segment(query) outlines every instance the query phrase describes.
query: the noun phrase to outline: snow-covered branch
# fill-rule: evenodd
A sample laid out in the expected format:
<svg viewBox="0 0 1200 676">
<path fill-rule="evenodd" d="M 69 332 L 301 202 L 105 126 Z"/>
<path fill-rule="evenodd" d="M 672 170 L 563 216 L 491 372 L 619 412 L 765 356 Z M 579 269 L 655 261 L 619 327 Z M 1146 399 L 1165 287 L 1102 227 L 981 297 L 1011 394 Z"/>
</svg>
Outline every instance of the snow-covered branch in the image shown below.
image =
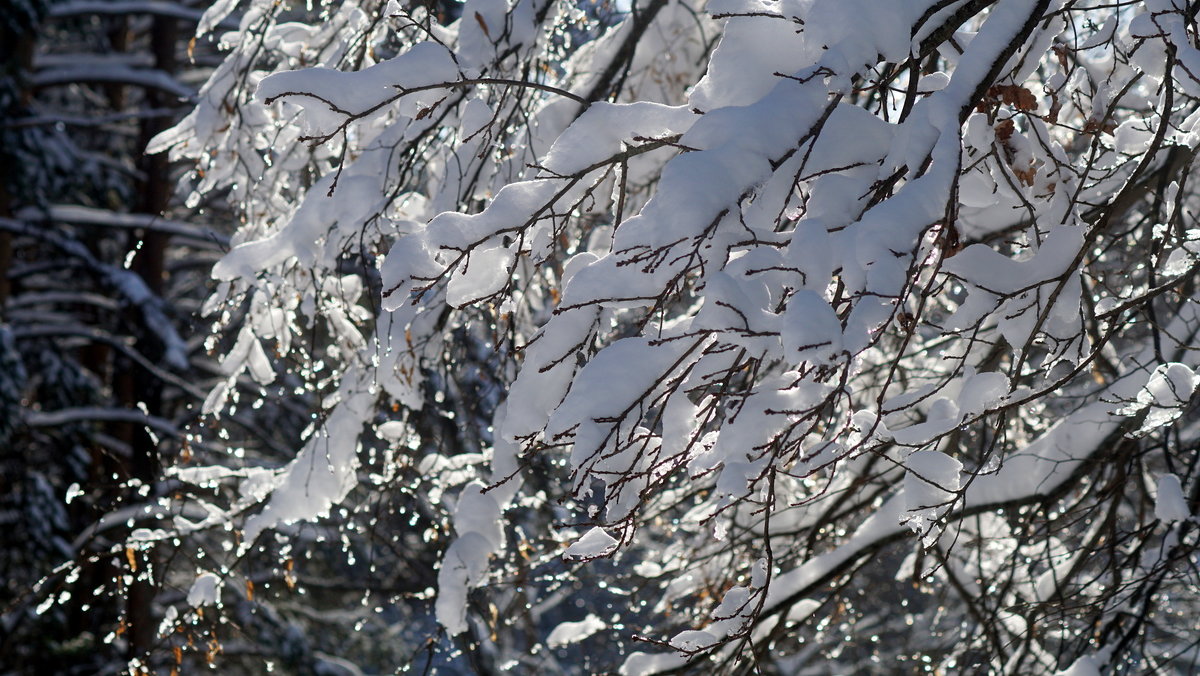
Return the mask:
<svg viewBox="0 0 1200 676">
<path fill-rule="evenodd" d="M 150 144 L 194 171 L 189 203 L 227 193 L 245 222 L 212 272 L 220 284 L 208 306 L 226 330 L 225 380 L 203 407 L 213 419 L 238 405 L 236 378 L 312 393 L 312 422 L 290 458 L 257 458 L 250 473 L 217 464 L 194 476 L 197 494 L 222 496 L 208 524 L 240 526 L 239 557 L 288 540 L 308 521 L 342 532 L 346 549 L 420 550 L 437 563 L 435 599 L 423 612 L 444 631 L 426 645 L 476 669 L 522 667 L 580 672 L 863 673 L 917 661 L 941 670 L 1052 673 L 1080 660 L 1163 665 L 1197 656 L 1195 646 L 1117 617 L 1134 603 L 1148 619 L 1150 586 L 1126 595 L 1131 579 L 1167 586 L 1196 608 L 1185 573 L 1141 560 L 1160 538 L 1173 563 L 1196 552 L 1192 520 L 1199 494 L 1195 410 L 1200 197 L 1192 188 L 1200 100 L 1193 8 L 1166 0 L 1125 7 L 1047 0 L 633 2 L 629 7 L 536 0 L 414 6 L 368 1 L 326 6 L 319 20 L 284 22 L 272 2 L 249 2 L 226 61 L 211 77 L 189 118 Z M 372 501 L 398 500 L 421 532 L 370 537 L 345 525 Z M 1136 639 L 1093 642 L 1097 625 Z"/>
</svg>

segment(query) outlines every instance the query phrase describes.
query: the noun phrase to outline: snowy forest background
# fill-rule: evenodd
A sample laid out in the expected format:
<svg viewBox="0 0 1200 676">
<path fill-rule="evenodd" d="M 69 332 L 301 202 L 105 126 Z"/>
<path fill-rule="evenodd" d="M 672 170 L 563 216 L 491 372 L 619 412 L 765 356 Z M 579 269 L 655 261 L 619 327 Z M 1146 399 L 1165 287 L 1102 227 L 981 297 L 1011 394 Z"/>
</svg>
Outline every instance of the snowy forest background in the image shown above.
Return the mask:
<svg viewBox="0 0 1200 676">
<path fill-rule="evenodd" d="M 1200 192 L 1191 191 L 1200 136 L 1200 2 L 1044 0 L 306 0 L 13 0 L 0 8 L 0 673 L 591 674 L 1190 674 L 1200 669 L 1200 420 L 1194 395 L 1200 380 Z"/>
</svg>

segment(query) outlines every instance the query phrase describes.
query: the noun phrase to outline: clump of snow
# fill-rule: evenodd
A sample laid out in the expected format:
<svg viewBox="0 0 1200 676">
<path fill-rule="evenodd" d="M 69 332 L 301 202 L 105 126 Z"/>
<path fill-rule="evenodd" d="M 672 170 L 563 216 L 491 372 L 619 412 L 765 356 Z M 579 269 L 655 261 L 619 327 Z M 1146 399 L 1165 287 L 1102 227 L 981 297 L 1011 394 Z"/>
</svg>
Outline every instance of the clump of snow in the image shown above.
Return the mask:
<svg viewBox="0 0 1200 676">
<path fill-rule="evenodd" d="M 905 464 L 908 470 L 905 476 L 903 490 L 906 510 L 900 521 L 919 534 L 927 547 L 932 545 L 940 534 L 937 522 L 950 508 L 960 488 L 962 465 L 959 461 L 938 451 L 920 451 L 910 455 Z"/>
<path fill-rule="evenodd" d="M 634 138 L 653 139 L 684 133 L 699 118 L 685 106 L 668 106 L 652 102 L 616 103 L 599 102 L 594 104 L 557 138 L 542 164 L 556 174 L 573 174 L 622 151 L 624 145 L 635 143 Z"/>
<path fill-rule="evenodd" d="M 484 492 L 485 486 L 480 481 L 472 481 L 461 491 L 453 518 L 454 527 L 458 536 L 447 549 L 438 572 L 438 586 L 435 613 L 439 623 L 453 636 L 466 631 L 467 597 L 470 589 L 481 585 L 485 581 L 490 558 L 504 548 L 505 542 L 501 510 L 494 497 Z"/>
<path fill-rule="evenodd" d="M 563 557 L 569 559 L 591 559 L 603 557 L 617 549 L 618 541 L 600 527 L 593 527 L 577 540 L 564 552 Z"/>
<path fill-rule="evenodd" d="M 220 596 L 220 591 L 223 584 L 221 578 L 212 572 L 205 572 L 196 577 L 187 594 L 187 603 L 191 606 L 196 608 L 218 603 Z"/>
<path fill-rule="evenodd" d="M 1129 435 L 1135 437 L 1143 436 L 1158 428 L 1171 423 L 1181 416 L 1200 382 L 1200 378 L 1193 369 L 1182 363 L 1159 364 L 1153 372 L 1143 388 L 1138 392 L 1135 399 L 1115 412 L 1120 415 L 1132 416 L 1145 415 L 1140 427 Z"/>
<path fill-rule="evenodd" d="M 546 640 L 546 645 L 551 648 L 560 647 L 579 642 L 607 627 L 606 623 L 594 614 L 589 613 L 583 620 L 575 622 L 563 622 L 553 629 Z"/>
<path fill-rule="evenodd" d="M 1179 478 L 1173 474 L 1168 473 L 1161 476 L 1157 482 L 1154 514 L 1157 519 L 1167 522 L 1181 521 L 1190 519 L 1192 515 Z"/>
<path fill-rule="evenodd" d="M 1154 138 L 1159 122 L 1156 118 L 1139 119 L 1135 118 L 1127 120 L 1117 127 L 1114 133 L 1114 146 L 1117 151 L 1123 153 L 1139 153 L 1144 152 Z"/>
<path fill-rule="evenodd" d="M 346 374 L 342 389 L 345 397 L 334 406 L 323 426 L 308 439 L 292 461 L 282 469 L 241 486 L 242 494 L 250 498 L 270 494 L 265 508 L 245 520 L 243 549 L 248 549 L 261 532 L 279 525 L 324 516 L 333 505 L 341 502 L 357 482 L 358 456 L 364 411 L 373 399 L 366 387 L 360 387 L 353 374 Z"/>
<path fill-rule="evenodd" d="M 458 79 L 459 72 L 450 53 L 442 46 L 429 42 L 418 44 L 398 56 L 358 71 L 342 71 L 319 67 L 273 74 L 259 82 L 257 97 L 267 103 L 286 96 L 289 102 L 302 106 L 313 117 L 314 133 L 327 133 L 333 130 L 315 122 L 325 120 L 335 128 L 350 114 L 362 114 L 405 90 L 443 83 L 451 83 Z"/>
<path fill-rule="evenodd" d="M 409 427 L 403 422 L 394 420 L 385 422 L 379 425 L 376 430 L 378 435 L 383 439 L 393 443 L 401 441 L 409 435 Z"/>
<path fill-rule="evenodd" d="M 669 671 L 686 665 L 688 660 L 685 655 L 673 652 L 649 653 L 639 651 L 630 654 L 621 667 L 619 673 L 623 676 L 640 676 Z"/>
<path fill-rule="evenodd" d="M 198 23 L 195 35 L 198 37 L 202 36 L 210 32 L 235 10 L 240 0 L 217 0 L 211 4 L 201 17 Z"/>
</svg>

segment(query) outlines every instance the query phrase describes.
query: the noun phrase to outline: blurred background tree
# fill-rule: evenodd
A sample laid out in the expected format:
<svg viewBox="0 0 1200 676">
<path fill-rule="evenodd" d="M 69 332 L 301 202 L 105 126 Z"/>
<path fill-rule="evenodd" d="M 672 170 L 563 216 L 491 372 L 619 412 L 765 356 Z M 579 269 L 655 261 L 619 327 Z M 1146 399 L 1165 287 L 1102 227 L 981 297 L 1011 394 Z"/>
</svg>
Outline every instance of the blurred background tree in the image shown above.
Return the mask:
<svg viewBox="0 0 1200 676">
<path fill-rule="evenodd" d="M 192 333 L 195 307 L 207 292 L 207 269 L 226 241 L 193 213 L 185 224 L 170 215 L 175 181 L 163 158 L 143 155 L 146 140 L 177 121 L 212 64 L 212 49 L 202 48 L 189 61 L 187 39 L 202 11 L 181 3 L 17 0 L 0 4 L 0 362 L 0 594 L 0 659 L 5 669 L 28 673 L 95 673 L 121 668 L 130 657 L 149 650 L 157 627 L 153 580 L 127 577 L 123 542 L 140 516 L 133 507 L 166 489 L 159 480 L 163 455 L 178 457 L 185 447 L 186 429 L 206 376 L 195 364 L 200 348 L 183 337 Z"/>
</svg>

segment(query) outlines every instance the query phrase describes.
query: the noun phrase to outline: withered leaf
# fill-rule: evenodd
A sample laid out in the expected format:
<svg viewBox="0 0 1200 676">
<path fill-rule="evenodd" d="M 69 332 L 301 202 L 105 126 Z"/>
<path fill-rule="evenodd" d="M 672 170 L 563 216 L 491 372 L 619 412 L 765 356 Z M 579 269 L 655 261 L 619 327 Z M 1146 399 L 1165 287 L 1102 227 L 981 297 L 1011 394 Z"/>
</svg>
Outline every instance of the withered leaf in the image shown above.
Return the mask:
<svg viewBox="0 0 1200 676">
<path fill-rule="evenodd" d="M 474 17 L 477 22 L 481 28 L 485 36 L 489 39 L 491 39 L 490 32 L 488 26 L 483 17 L 478 11 L 474 12 Z"/>
<path fill-rule="evenodd" d="M 1004 103 L 1025 112 L 1035 110 L 1038 105 L 1037 97 L 1029 90 L 1024 87 L 1013 85 L 995 85 L 989 89 L 989 97 L 998 98 Z"/>
<path fill-rule="evenodd" d="M 995 134 L 997 139 L 1002 142 L 1008 141 L 1011 137 L 1015 129 L 1015 125 L 1012 119 L 1008 118 L 997 122 L 994 128 Z"/>
</svg>

